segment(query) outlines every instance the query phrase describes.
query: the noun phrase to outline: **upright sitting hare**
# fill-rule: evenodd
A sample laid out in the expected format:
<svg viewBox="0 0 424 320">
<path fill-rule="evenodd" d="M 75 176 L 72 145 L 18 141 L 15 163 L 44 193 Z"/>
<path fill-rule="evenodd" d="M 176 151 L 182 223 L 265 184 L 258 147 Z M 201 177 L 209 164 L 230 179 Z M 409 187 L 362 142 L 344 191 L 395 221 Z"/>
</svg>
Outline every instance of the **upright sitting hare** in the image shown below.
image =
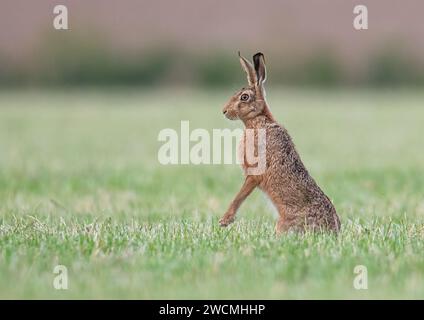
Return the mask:
<svg viewBox="0 0 424 320">
<path fill-rule="evenodd" d="M 248 195 L 257 187 L 266 193 L 277 209 L 279 214 L 279 219 L 276 226 L 277 234 L 288 230 L 303 231 L 307 229 L 315 231 L 333 231 L 337 233 L 340 229 L 340 221 L 335 209 L 331 202 L 309 174 L 301 160 L 286 129 L 275 121 L 265 100 L 264 84 L 266 77 L 264 57 L 262 53 L 258 53 L 253 56 L 254 66 L 246 59 L 239 54 L 240 61 L 243 68 L 247 72 L 248 85 L 233 95 L 222 111 L 229 120 L 241 119 L 246 127 L 241 144 L 242 149 L 246 149 L 246 129 L 252 129 L 255 137 L 255 153 L 258 148 L 257 132 L 264 128 L 266 140 L 265 148 L 266 152 L 266 165 L 262 174 L 250 175 L 248 169 L 252 164 L 246 160 L 246 150 L 242 150 L 242 166 L 245 176 L 244 184 L 225 214 L 219 221 L 221 226 L 226 226 L 233 222 L 238 208 Z"/>
</svg>

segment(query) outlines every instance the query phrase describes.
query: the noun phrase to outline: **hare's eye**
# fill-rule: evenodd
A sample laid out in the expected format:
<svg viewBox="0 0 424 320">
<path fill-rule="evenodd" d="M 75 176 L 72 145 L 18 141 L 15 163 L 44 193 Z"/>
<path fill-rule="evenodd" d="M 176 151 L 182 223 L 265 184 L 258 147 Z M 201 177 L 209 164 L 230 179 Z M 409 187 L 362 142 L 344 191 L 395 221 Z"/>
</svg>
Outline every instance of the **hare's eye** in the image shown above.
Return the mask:
<svg viewBox="0 0 424 320">
<path fill-rule="evenodd" d="M 245 93 L 241 95 L 240 98 L 241 101 L 247 101 L 249 99 L 249 95 Z"/>
</svg>

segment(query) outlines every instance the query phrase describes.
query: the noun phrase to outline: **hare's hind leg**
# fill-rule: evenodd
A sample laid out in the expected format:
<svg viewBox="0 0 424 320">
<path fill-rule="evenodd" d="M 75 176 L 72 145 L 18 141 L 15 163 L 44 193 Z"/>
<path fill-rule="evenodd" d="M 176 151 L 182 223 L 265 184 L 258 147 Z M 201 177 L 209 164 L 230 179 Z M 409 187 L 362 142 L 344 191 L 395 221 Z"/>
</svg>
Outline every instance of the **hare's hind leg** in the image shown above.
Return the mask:
<svg viewBox="0 0 424 320">
<path fill-rule="evenodd" d="M 254 189 L 258 184 L 258 183 L 255 178 L 251 176 L 247 176 L 243 185 L 239 192 L 234 199 L 231 204 L 229 208 L 223 217 L 219 220 L 219 224 L 224 227 L 227 226 L 233 222 L 238 209 L 242 203 L 246 198 Z"/>
<path fill-rule="evenodd" d="M 277 222 L 275 226 L 275 232 L 277 236 L 286 231 L 289 229 L 289 221 L 287 221 L 287 210 L 283 204 L 279 197 L 274 194 L 267 193 L 270 199 L 277 211 L 279 216 Z"/>
<path fill-rule="evenodd" d="M 295 221 L 288 221 L 282 217 L 280 217 L 276 224 L 275 228 L 275 232 L 277 236 L 279 236 L 284 233 L 289 232 L 303 233 L 306 229 L 306 225 L 302 223 L 298 223 L 294 220 Z"/>
<path fill-rule="evenodd" d="M 278 209 L 280 215 L 276 224 L 275 228 L 275 232 L 277 236 L 281 235 L 281 234 L 292 230 L 295 229 L 295 224 L 293 220 L 289 218 L 291 216 L 287 215 L 286 209 L 281 206 Z"/>
<path fill-rule="evenodd" d="M 283 216 L 280 216 L 276 224 L 275 228 L 275 232 L 277 236 L 279 236 L 284 232 L 288 230 L 288 227 L 283 218 Z"/>
</svg>

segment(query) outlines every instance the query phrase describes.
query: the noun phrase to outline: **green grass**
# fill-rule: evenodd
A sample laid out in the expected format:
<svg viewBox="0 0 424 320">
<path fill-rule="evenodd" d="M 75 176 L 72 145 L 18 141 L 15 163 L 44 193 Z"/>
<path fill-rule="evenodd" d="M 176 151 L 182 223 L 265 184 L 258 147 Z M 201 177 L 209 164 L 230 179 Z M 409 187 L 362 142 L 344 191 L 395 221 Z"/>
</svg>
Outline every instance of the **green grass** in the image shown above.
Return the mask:
<svg viewBox="0 0 424 320">
<path fill-rule="evenodd" d="M 179 128 L 181 120 L 190 120 L 190 128 L 236 128 L 242 124 L 223 120 L 221 107 L 231 92 L 158 91 L 142 92 L 121 90 L 105 91 L 0 91 L 0 298 L 271 298 L 424 298 L 424 197 L 422 131 L 424 93 L 404 91 L 329 92 L 286 90 L 270 87 L 268 95 L 273 113 L 289 130 L 305 163 L 314 177 L 333 201 L 341 217 L 343 230 L 338 239 L 328 235 L 286 235 L 279 238 L 274 237 L 274 215 L 258 190 L 243 204 L 235 224 L 226 229 L 219 228 L 217 222 L 242 183 L 242 172 L 236 165 L 194 166 L 162 166 L 157 162 L 158 132 L 164 128 Z M 59 264 L 66 265 L 69 275 L 69 290 L 53 289 L 53 268 Z M 355 265 L 365 265 L 368 270 L 368 290 L 354 290 L 353 283 Z"/>
</svg>

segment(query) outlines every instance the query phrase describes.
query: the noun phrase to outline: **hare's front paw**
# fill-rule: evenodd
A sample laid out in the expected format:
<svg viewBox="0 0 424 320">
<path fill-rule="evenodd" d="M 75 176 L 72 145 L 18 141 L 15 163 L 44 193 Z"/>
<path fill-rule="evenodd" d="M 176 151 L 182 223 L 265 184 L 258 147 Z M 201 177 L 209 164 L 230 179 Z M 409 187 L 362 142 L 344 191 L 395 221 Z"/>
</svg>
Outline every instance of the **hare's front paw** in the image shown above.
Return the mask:
<svg viewBox="0 0 424 320">
<path fill-rule="evenodd" d="M 227 214 L 223 216 L 219 221 L 219 223 L 221 227 L 225 227 L 234 222 L 235 218 L 235 216 L 233 215 L 227 215 Z"/>
</svg>

